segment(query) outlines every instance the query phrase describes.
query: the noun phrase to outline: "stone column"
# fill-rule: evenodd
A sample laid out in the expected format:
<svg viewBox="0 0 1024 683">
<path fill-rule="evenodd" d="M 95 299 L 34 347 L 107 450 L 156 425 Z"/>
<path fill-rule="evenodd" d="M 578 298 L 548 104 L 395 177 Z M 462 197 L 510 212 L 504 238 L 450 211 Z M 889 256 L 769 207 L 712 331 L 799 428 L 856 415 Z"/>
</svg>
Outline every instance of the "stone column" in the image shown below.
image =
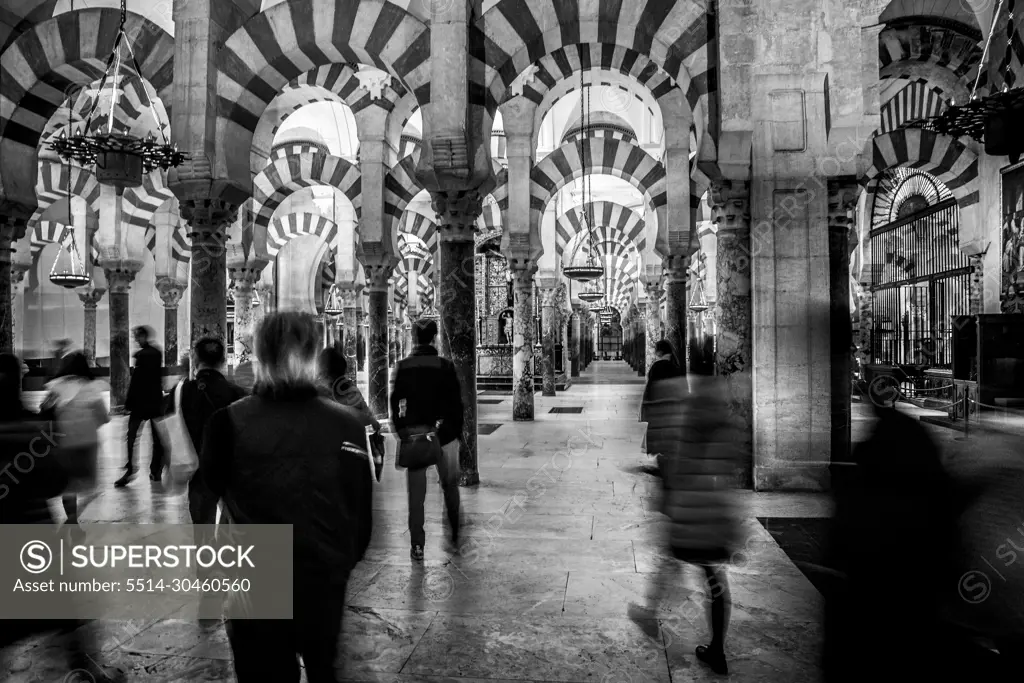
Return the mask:
<svg viewBox="0 0 1024 683">
<path fill-rule="evenodd" d="M 356 312 L 357 346 L 357 367 L 359 371 L 367 372 L 366 359 L 367 341 L 365 332 L 366 328 L 366 314 L 360 306 Z"/>
<path fill-rule="evenodd" d="M 849 462 L 851 450 L 851 420 L 852 386 L 851 378 L 852 316 L 850 308 L 850 232 L 855 224 L 854 214 L 859 188 L 854 184 L 847 185 L 840 182 L 830 182 L 828 226 L 829 234 L 830 300 L 831 392 L 831 462 Z"/>
<path fill-rule="evenodd" d="M 534 347 L 534 318 L 533 297 L 535 269 L 528 264 L 522 267 L 520 259 L 510 259 L 510 266 L 513 277 L 513 368 L 513 420 L 518 421 L 532 421 L 535 416 L 533 351 Z"/>
<path fill-rule="evenodd" d="M 363 264 L 368 290 L 368 332 L 369 346 L 367 356 L 368 403 L 375 416 L 379 419 L 386 419 L 389 413 L 389 369 L 390 365 L 389 330 L 389 286 L 388 281 L 393 271 L 393 265 L 389 263 Z"/>
<path fill-rule="evenodd" d="M 12 279 L 12 269 L 13 245 L 13 223 L 4 217 L 0 217 L 0 353 L 15 353 L 13 300 L 14 290 Z"/>
<path fill-rule="evenodd" d="M 753 388 L 752 383 L 751 278 L 749 187 L 747 183 L 729 182 L 712 186 L 711 198 L 713 220 L 717 226 L 717 336 L 716 365 L 718 374 L 727 377 L 731 416 L 737 429 L 737 446 L 741 455 L 743 469 L 748 472 L 752 469 Z"/>
<path fill-rule="evenodd" d="M 129 308 L 129 295 L 130 287 L 141 267 L 141 263 L 127 262 L 121 262 L 112 264 L 102 264 L 109 291 L 110 371 L 110 403 L 112 411 L 122 412 L 130 380 L 130 356 L 131 350 Z"/>
<path fill-rule="evenodd" d="M 31 266 L 30 264 L 12 262 L 11 267 L 11 314 L 12 336 L 13 341 L 12 347 L 17 355 L 21 355 L 24 338 L 24 322 L 22 326 L 21 338 L 22 344 L 18 345 L 18 323 L 23 311 L 18 309 L 17 303 L 19 296 L 24 294 L 24 278 Z"/>
<path fill-rule="evenodd" d="M 198 339 L 208 335 L 226 339 L 226 295 L 227 291 L 226 232 L 237 214 L 237 206 L 217 199 L 180 201 L 181 216 L 188 222 L 188 236 L 191 242 L 190 336 L 189 347 Z"/>
<path fill-rule="evenodd" d="M 570 328 L 570 369 L 571 377 L 575 378 L 580 377 L 582 358 L 582 350 L 583 346 L 581 320 L 581 308 L 579 304 L 573 304 L 573 313 L 571 317 Z"/>
<path fill-rule="evenodd" d="M 177 366 L 179 359 L 178 310 L 179 304 L 187 285 L 171 277 L 163 276 L 157 278 L 155 285 L 160 296 L 164 309 L 164 365 L 169 366 Z"/>
<path fill-rule="evenodd" d="M 78 292 L 78 296 L 83 305 L 84 313 L 83 340 L 83 351 L 91 365 L 95 365 L 96 352 L 97 310 L 98 305 L 107 289 L 102 288 L 91 288 Z"/>
<path fill-rule="evenodd" d="M 657 357 L 655 347 L 661 336 L 660 302 L 662 291 L 661 282 L 653 281 L 645 285 L 648 297 L 645 320 L 645 375 L 650 369 Z M 677 356 L 681 368 L 685 368 L 687 361 L 686 356 Z"/>
<path fill-rule="evenodd" d="M 260 279 L 263 268 L 268 264 L 263 261 L 255 261 L 242 265 L 234 266 L 229 269 L 229 275 L 234 283 L 234 306 L 236 351 L 235 356 L 236 367 L 252 361 L 253 345 L 254 319 L 253 301 L 256 284 Z"/>
<path fill-rule="evenodd" d="M 546 397 L 556 395 L 555 380 L 555 342 L 557 334 L 556 319 L 557 286 L 554 278 L 543 278 L 544 283 L 539 286 L 542 300 L 542 313 L 541 317 L 542 327 L 542 395 Z"/>
<path fill-rule="evenodd" d="M 343 348 L 347 366 L 346 375 L 351 381 L 355 382 L 357 378 L 357 332 L 356 328 L 357 316 L 357 302 L 358 290 L 352 286 L 342 286 L 341 290 L 343 314 Z"/>
<path fill-rule="evenodd" d="M 636 368 L 638 376 L 645 377 L 647 369 L 647 359 L 651 353 L 648 349 L 648 342 L 647 327 L 648 311 L 650 307 L 654 306 L 653 302 L 639 301 L 637 305 L 638 314 L 635 322 L 636 326 L 636 337 L 635 352 Z"/>
<path fill-rule="evenodd" d="M 397 332 L 396 315 L 393 309 L 389 309 L 387 320 L 388 342 L 387 346 L 388 352 L 388 367 L 395 367 L 398 358 L 397 337 Z"/>
<path fill-rule="evenodd" d="M 439 286 L 439 339 L 440 353 L 454 362 L 461 386 L 464 409 L 464 424 L 460 454 L 460 486 L 479 484 L 477 437 L 476 340 L 474 244 L 475 223 L 482 211 L 482 198 L 477 191 L 459 191 L 455 192 L 432 192 L 433 206 L 438 218 Z"/>
<path fill-rule="evenodd" d="M 670 343 L 680 363 L 680 368 L 685 375 L 687 368 L 687 361 L 686 350 L 687 346 L 688 302 L 688 279 L 689 259 L 683 255 L 672 255 L 667 259 L 664 270 L 664 286 L 666 305 L 666 318 L 664 322 L 665 337 Z"/>
</svg>

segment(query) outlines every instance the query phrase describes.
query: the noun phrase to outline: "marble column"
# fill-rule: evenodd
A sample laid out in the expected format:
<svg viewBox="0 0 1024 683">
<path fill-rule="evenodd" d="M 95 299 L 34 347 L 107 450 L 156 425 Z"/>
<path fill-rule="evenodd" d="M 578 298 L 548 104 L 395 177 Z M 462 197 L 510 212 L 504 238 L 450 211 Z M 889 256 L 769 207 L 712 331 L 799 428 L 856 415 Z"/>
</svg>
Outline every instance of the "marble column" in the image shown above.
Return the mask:
<svg viewBox="0 0 1024 683">
<path fill-rule="evenodd" d="M 713 220 L 717 225 L 717 334 L 716 365 L 718 374 L 726 377 L 731 415 L 736 428 L 737 446 L 746 480 L 742 484 L 749 485 L 752 480 L 753 413 L 751 301 L 751 240 L 749 198 L 749 186 L 745 183 L 727 183 L 713 186 L 711 194 Z"/>
<path fill-rule="evenodd" d="M 582 342 L 581 314 L 579 305 L 573 305 L 573 313 L 571 317 L 570 328 L 570 369 L 571 377 L 575 378 L 580 377 L 582 360 L 581 356 Z"/>
<path fill-rule="evenodd" d="M 829 212 L 828 216 L 830 288 L 831 458 L 832 462 L 849 462 L 851 453 L 852 384 L 851 380 L 852 314 L 850 307 L 850 233 L 855 223 L 854 214 L 858 193 L 858 187 L 833 181 L 829 185 Z"/>
<path fill-rule="evenodd" d="M 433 208 L 438 217 L 439 317 L 439 352 L 454 363 L 461 386 L 464 410 L 464 423 L 460 453 L 460 486 L 479 484 L 477 437 L 477 381 L 475 293 L 474 243 L 475 225 L 482 211 L 482 197 L 475 191 L 432 192 Z"/>
<path fill-rule="evenodd" d="M 531 421 L 535 418 L 533 353 L 534 345 L 534 311 L 533 307 L 534 269 L 528 266 L 511 269 L 513 280 L 513 356 L 512 360 L 513 402 L 513 421 Z"/>
<path fill-rule="evenodd" d="M 169 366 L 178 366 L 179 358 L 178 308 L 187 284 L 170 277 L 162 276 L 157 278 L 155 285 L 160 296 L 164 310 L 164 365 Z"/>
<path fill-rule="evenodd" d="M 395 367 L 398 358 L 397 337 L 397 331 L 396 316 L 392 309 L 388 314 L 387 319 L 388 341 L 387 350 L 388 348 L 388 367 Z"/>
<path fill-rule="evenodd" d="M 984 254 L 969 255 L 969 262 L 972 268 L 970 279 L 969 302 L 969 307 L 968 311 L 970 315 L 979 315 L 984 313 L 984 269 L 983 264 Z"/>
<path fill-rule="evenodd" d="M 97 322 L 97 306 L 106 292 L 105 288 L 90 288 L 78 292 L 78 296 L 83 305 L 84 316 L 83 335 L 83 351 L 91 366 L 95 365 Z"/>
<path fill-rule="evenodd" d="M 25 288 L 24 283 L 25 276 L 30 268 L 31 264 L 12 262 L 11 271 L 12 294 L 11 299 L 11 318 L 13 346 L 17 355 L 21 355 L 23 351 L 24 335 L 24 326 L 22 322 L 21 337 L 21 344 L 18 343 L 19 331 L 18 332 L 19 318 L 24 313 L 23 297 Z M 19 310 L 18 301 L 22 302 L 21 310 Z"/>
<path fill-rule="evenodd" d="M 662 291 L 661 282 L 653 282 L 645 284 L 649 299 L 646 306 L 645 325 L 645 361 L 644 368 L 646 374 L 657 358 L 655 346 L 661 338 L 660 302 Z M 686 368 L 687 358 L 683 355 L 676 355 L 681 368 Z M 685 326 L 683 329 L 685 334 Z"/>
<path fill-rule="evenodd" d="M 366 359 L 367 353 L 366 320 L 366 314 L 360 306 L 356 312 L 357 346 L 357 366 L 359 371 L 367 372 Z"/>
<path fill-rule="evenodd" d="M 252 265 L 237 266 L 229 269 L 229 276 L 234 282 L 235 350 L 236 367 L 252 361 L 254 324 L 253 302 L 256 285 L 267 262 L 257 262 Z"/>
<path fill-rule="evenodd" d="M 389 355 L 388 303 L 389 293 L 388 280 L 392 269 L 374 269 L 363 266 L 367 276 L 368 292 L 367 298 L 368 310 L 368 333 L 369 345 L 367 359 L 368 402 L 371 410 L 378 419 L 385 419 L 389 414 Z"/>
<path fill-rule="evenodd" d="M 354 383 L 357 379 L 357 299 L 358 293 L 356 289 L 348 287 L 342 289 L 341 293 L 343 305 L 343 349 L 347 364 L 346 375 Z"/>
<path fill-rule="evenodd" d="M 636 322 L 636 347 L 635 354 L 637 375 L 645 378 L 647 370 L 647 360 L 652 352 L 648 350 L 648 336 L 646 332 L 648 317 L 648 311 L 654 304 L 650 302 L 644 302 L 642 301 L 637 303 L 638 314 Z"/>
<path fill-rule="evenodd" d="M 12 279 L 12 263 L 13 251 L 12 228 L 6 223 L 4 218 L 0 218 L 0 353 L 14 353 L 15 349 L 13 300 L 14 290 Z"/>
<path fill-rule="evenodd" d="M 680 255 L 668 257 L 664 271 L 664 286 L 666 305 L 666 318 L 664 322 L 665 337 L 670 343 L 680 363 L 680 368 L 684 374 L 687 370 L 686 350 L 687 346 L 688 298 L 687 292 L 689 259 Z"/>
<path fill-rule="evenodd" d="M 557 290 L 555 286 L 541 286 L 542 310 L 542 395 L 547 397 L 556 395 L 555 376 L 555 348 L 557 331 L 556 324 L 556 304 Z"/>
<path fill-rule="evenodd" d="M 190 200 L 180 202 L 181 215 L 188 222 L 188 234 L 191 244 L 190 325 L 189 348 L 197 339 L 210 335 L 226 340 L 226 296 L 227 292 L 226 231 L 236 217 L 238 206 L 216 199 Z"/>
<path fill-rule="evenodd" d="M 110 360 L 109 364 L 110 400 L 111 411 L 122 412 L 130 380 L 130 359 L 131 349 L 129 307 L 129 291 L 137 273 L 141 268 L 141 264 L 129 265 L 123 264 L 103 265 L 109 293 L 109 314 Z"/>
</svg>

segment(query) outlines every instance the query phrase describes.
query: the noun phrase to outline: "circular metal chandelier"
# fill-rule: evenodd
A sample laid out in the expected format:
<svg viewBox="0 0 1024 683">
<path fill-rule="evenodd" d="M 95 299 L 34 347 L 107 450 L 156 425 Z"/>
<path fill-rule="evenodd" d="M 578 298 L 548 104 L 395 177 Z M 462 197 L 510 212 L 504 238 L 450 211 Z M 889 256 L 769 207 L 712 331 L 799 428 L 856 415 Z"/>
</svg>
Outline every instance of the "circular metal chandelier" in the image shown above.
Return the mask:
<svg viewBox="0 0 1024 683">
<path fill-rule="evenodd" d="M 73 129 L 70 116 L 71 104 L 69 99 L 69 117 L 68 130 L 60 133 L 49 145 L 63 160 L 85 166 L 95 166 L 97 181 L 111 186 L 125 188 L 142 186 L 142 175 L 158 168 L 165 170 L 179 165 L 188 158 L 168 141 L 158 117 L 134 52 L 125 32 L 126 13 L 126 0 L 122 0 L 119 29 L 96 96 L 83 125 Z M 121 95 L 120 84 L 131 78 L 131 68 L 134 72 L 161 136 L 159 141 L 152 131 L 145 139 L 115 128 L 115 110 Z M 99 108 L 100 96 L 109 80 L 111 99 L 109 108 L 94 119 Z M 122 66 L 130 72 L 121 79 Z M 124 59 L 123 50 L 127 51 L 130 63 Z"/>
<path fill-rule="evenodd" d="M 604 297 L 604 291 L 598 282 L 591 282 L 583 288 L 583 290 L 577 295 L 579 299 L 585 302 L 590 303 L 602 300 Z"/>
<path fill-rule="evenodd" d="M 968 102 L 959 106 L 951 101 L 950 106 L 939 116 L 912 122 L 908 125 L 957 138 L 966 136 L 985 144 L 986 153 L 993 156 L 1009 156 L 1011 163 L 1016 163 L 1024 151 L 1024 135 L 1021 130 L 1020 122 L 1024 114 L 1024 87 L 1010 88 L 1007 84 L 1013 81 L 1012 61 L 1013 45 L 1018 38 L 1014 18 L 1015 0 L 999 0 L 979 65 L 979 71 Z M 1004 90 L 980 98 L 977 93 L 988 55 L 991 42 L 1004 2 L 1008 6 L 1007 25 L 1007 48 L 1001 67 L 1004 71 Z"/>
<path fill-rule="evenodd" d="M 72 225 L 66 225 L 63 230 L 59 241 L 60 249 L 49 273 L 49 278 L 52 283 L 67 289 L 72 289 L 89 284 L 91 279 L 85 268 L 77 247 Z"/>
<path fill-rule="evenodd" d="M 604 268 L 599 261 L 597 247 L 593 230 L 593 220 L 592 193 L 588 174 L 589 166 L 587 137 L 582 134 L 578 140 L 580 157 L 582 168 L 581 182 L 582 186 L 582 206 L 579 212 L 580 221 L 587 234 L 586 240 L 580 240 L 575 246 L 567 264 L 563 264 L 562 272 L 568 279 L 583 282 L 588 282 L 599 279 L 605 273 Z M 584 87 L 584 77 L 585 71 L 581 71 L 581 130 L 589 130 L 590 120 L 589 89 Z M 575 263 L 576 257 L 582 248 L 587 255 L 583 263 Z"/>
<path fill-rule="evenodd" d="M 336 284 L 331 286 L 324 308 L 324 314 L 333 317 L 337 317 L 342 315 L 344 309 L 340 291 Z"/>
</svg>

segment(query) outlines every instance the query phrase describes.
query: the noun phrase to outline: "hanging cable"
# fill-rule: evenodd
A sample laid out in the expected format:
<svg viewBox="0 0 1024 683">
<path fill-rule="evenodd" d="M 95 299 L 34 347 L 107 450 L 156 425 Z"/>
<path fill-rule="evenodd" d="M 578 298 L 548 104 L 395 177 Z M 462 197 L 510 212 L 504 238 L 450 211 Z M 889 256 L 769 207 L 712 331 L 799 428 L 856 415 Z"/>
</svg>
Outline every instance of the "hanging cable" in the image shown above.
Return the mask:
<svg viewBox="0 0 1024 683">
<path fill-rule="evenodd" d="M 987 37 L 979 65 L 979 70 L 971 94 L 969 101 L 973 101 L 976 97 L 977 92 L 982 76 L 993 37 L 995 32 L 999 15 L 1005 0 L 1000 0 L 994 13 L 991 27 Z"/>
</svg>

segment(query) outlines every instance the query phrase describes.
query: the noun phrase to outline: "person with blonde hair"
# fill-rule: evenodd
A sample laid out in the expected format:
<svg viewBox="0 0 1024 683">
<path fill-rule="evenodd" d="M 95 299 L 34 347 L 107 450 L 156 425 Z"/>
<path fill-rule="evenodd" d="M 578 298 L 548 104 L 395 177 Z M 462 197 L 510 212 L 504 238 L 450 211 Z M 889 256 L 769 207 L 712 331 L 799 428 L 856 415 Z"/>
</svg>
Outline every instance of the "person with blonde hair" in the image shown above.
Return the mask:
<svg viewBox="0 0 1024 683">
<path fill-rule="evenodd" d="M 244 605 L 229 605 L 228 634 L 233 653 L 237 680 L 241 683 L 269 681 L 300 681 L 300 669 L 296 656 L 301 654 L 309 683 L 337 682 L 341 673 L 335 668 L 347 580 L 352 569 L 362 558 L 369 543 L 372 525 L 372 475 L 369 469 L 363 418 L 354 409 L 320 396 L 317 384 L 317 358 L 321 345 L 315 320 L 309 313 L 279 312 L 268 315 L 255 332 L 256 378 L 254 393 L 214 413 L 205 429 L 199 471 L 210 492 L 220 500 L 230 524 L 288 524 L 293 526 L 293 620 L 244 619 Z"/>
</svg>

